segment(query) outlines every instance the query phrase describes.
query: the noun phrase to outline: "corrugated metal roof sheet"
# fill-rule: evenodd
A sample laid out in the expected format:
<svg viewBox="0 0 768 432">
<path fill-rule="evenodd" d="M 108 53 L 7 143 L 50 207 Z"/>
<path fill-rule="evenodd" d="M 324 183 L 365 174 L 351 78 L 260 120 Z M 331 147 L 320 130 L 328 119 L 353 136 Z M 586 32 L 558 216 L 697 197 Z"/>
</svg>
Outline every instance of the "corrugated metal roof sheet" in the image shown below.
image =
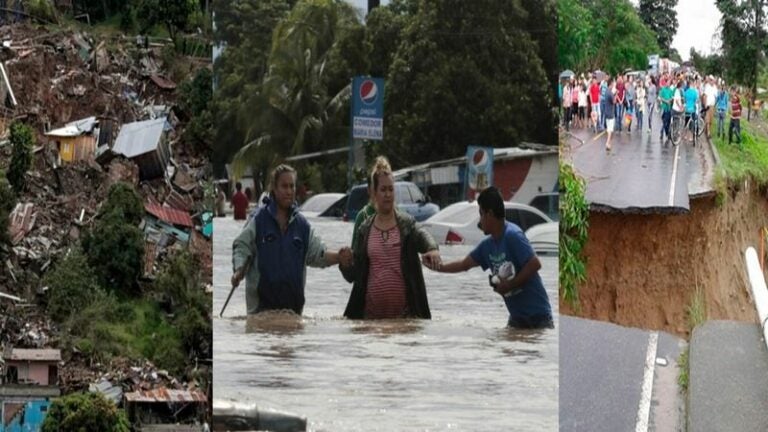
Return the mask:
<svg viewBox="0 0 768 432">
<path fill-rule="evenodd" d="M 157 149 L 159 143 L 166 124 L 166 117 L 156 119 L 125 124 L 121 127 L 113 148 L 113 152 L 131 158 L 150 152 Z"/>
<path fill-rule="evenodd" d="M 166 198 L 165 203 L 170 207 L 183 211 L 188 211 L 193 207 L 194 203 L 189 195 L 183 195 L 172 189 Z"/>
<path fill-rule="evenodd" d="M 207 397 L 205 393 L 199 390 L 172 390 L 163 387 L 152 390 L 138 391 L 124 394 L 126 402 L 144 402 L 155 403 L 178 402 L 182 402 L 186 403 L 191 402 L 207 402 Z"/>
<path fill-rule="evenodd" d="M 6 360 L 15 361 L 61 361 L 61 351 L 58 349 L 19 349 L 15 348 L 11 350 L 10 355 L 6 356 Z"/>
<path fill-rule="evenodd" d="M 64 137 L 73 137 L 92 132 L 97 122 L 96 117 L 89 117 L 87 118 L 68 123 L 64 127 L 52 130 L 44 134 L 47 136 Z"/>
<path fill-rule="evenodd" d="M 192 219 L 188 213 L 170 208 L 161 206 L 156 204 L 145 203 L 145 210 L 149 213 L 161 220 L 172 224 L 191 228 L 195 227 Z"/>
</svg>

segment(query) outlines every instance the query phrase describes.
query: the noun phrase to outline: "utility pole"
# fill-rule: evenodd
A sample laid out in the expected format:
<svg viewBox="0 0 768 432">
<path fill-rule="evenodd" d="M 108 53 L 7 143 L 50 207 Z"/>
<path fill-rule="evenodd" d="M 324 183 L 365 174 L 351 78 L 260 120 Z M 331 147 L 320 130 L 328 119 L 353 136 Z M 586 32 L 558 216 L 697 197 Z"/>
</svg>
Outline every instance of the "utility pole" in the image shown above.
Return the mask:
<svg viewBox="0 0 768 432">
<path fill-rule="evenodd" d="M 380 5 L 380 1 L 378 0 L 368 0 L 368 14 L 370 14 L 372 10 Z"/>
</svg>

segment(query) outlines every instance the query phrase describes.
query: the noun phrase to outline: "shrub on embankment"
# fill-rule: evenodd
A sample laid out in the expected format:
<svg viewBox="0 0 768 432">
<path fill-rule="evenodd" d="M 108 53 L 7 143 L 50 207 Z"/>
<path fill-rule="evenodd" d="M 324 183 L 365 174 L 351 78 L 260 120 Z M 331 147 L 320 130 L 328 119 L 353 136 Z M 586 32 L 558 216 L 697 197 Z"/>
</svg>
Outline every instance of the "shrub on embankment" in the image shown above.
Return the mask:
<svg viewBox="0 0 768 432">
<path fill-rule="evenodd" d="M 588 221 L 588 205 L 585 198 L 585 187 L 584 180 L 575 173 L 571 165 L 561 159 L 559 163 L 560 198 L 559 250 L 559 282 L 562 299 L 574 306 L 578 307 L 578 286 L 586 280 L 586 259 L 583 252 L 587 237 Z"/>
</svg>

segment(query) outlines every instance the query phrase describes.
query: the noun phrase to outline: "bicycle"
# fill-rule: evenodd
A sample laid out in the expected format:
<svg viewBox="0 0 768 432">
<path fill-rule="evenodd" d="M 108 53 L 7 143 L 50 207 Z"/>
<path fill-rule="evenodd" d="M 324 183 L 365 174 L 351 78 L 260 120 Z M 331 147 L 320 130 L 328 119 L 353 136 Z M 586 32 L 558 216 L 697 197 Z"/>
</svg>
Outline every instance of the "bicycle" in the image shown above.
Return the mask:
<svg viewBox="0 0 768 432">
<path fill-rule="evenodd" d="M 707 108 L 705 108 L 699 112 L 696 116 L 696 123 L 692 125 L 694 115 L 689 115 L 685 125 L 685 130 L 692 130 L 692 145 L 696 146 L 697 142 L 697 138 L 701 136 L 705 129 L 705 122 L 704 118 Z"/>
<path fill-rule="evenodd" d="M 675 112 L 673 111 L 671 120 L 670 129 L 670 138 L 674 146 L 678 146 L 681 141 L 683 136 L 684 124 L 683 126 L 684 118 L 684 113 L 680 112 Z"/>
</svg>

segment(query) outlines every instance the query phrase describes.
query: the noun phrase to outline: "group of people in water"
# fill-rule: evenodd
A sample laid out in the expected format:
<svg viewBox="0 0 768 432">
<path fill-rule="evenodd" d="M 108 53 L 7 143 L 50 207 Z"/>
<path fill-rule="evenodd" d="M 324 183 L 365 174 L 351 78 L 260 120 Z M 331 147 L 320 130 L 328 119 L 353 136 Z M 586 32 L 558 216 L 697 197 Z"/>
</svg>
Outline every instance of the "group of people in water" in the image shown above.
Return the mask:
<svg viewBox="0 0 768 432">
<path fill-rule="evenodd" d="M 520 227 L 506 220 L 503 197 L 497 188 L 491 187 L 481 191 L 477 199 L 480 216 L 479 228 L 487 235 L 466 258 L 443 263 L 436 242 L 429 232 L 417 225 L 413 217 L 397 209 L 392 169 L 385 158 L 379 157 L 372 168 L 368 182 L 370 202 L 358 212 L 354 227 L 352 244 L 337 251 L 328 250 L 309 222 L 298 210 L 296 202 L 296 172 L 291 166 L 281 165 L 272 172 L 269 198 L 265 206 L 257 208 L 248 219 L 245 226 L 233 243 L 233 288 L 246 280 L 246 304 L 248 315 L 273 310 L 290 310 L 301 316 L 305 302 L 306 267 L 324 267 L 338 265 L 344 278 L 354 284 L 343 316 L 353 319 L 431 318 L 425 281 L 422 266 L 437 272 L 451 273 L 462 272 L 478 266 L 492 271 L 491 284 L 495 292 L 501 295 L 509 312 L 508 326 L 519 328 L 553 328 L 551 308 L 539 271 L 541 263 Z M 500 269 L 505 267 L 515 270 L 499 277 Z"/>
</svg>

